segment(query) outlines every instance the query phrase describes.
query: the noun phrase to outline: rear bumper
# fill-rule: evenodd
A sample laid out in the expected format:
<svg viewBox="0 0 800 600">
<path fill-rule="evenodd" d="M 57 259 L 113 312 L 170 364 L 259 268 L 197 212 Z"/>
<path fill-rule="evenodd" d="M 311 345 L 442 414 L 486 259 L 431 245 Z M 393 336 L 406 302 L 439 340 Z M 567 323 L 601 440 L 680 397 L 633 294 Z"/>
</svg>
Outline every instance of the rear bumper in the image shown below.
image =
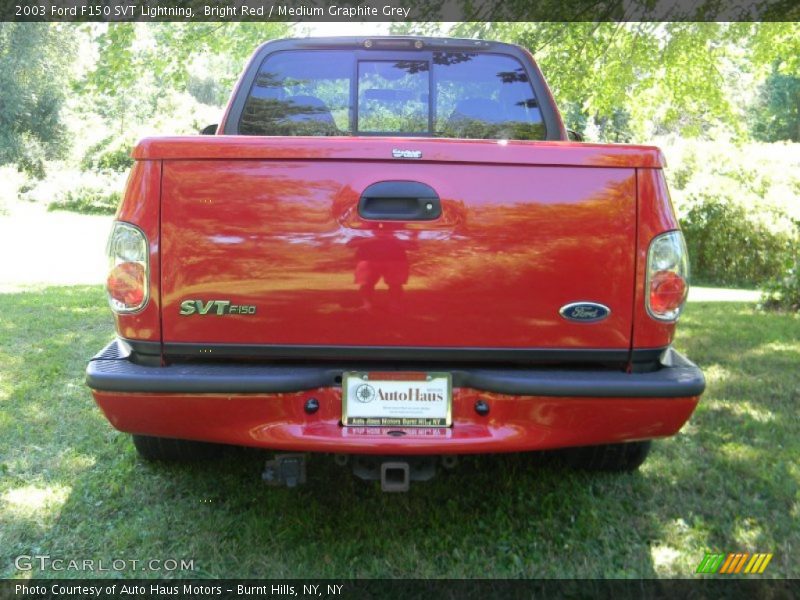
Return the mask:
<svg viewBox="0 0 800 600">
<path fill-rule="evenodd" d="M 519 368 L 493 369 L 437 366 L 437 370 L 450 370 L 453 375 L 453 426 L 449 428 L 399 429 L 341 427 L 341 389 L 336 378 L 355 365 L 339 366 L 216 364 L 182 364 L 163 367 L 136 365 L 124 344 L 114 341 L 88 363 L 87 382 L 100 408 L 118 430 L 136 434 L 199 440 L 283 450 L 350 453 L 415 454 L 509 452 L 606 443 L 668 436 L 677 432 L 691 415 L 705 386 L 701 370 L 672 349 L 665 353 L 660 370 L 635 374 L 595 369 Z M 307 399 L 316 397 L 321 408 L 309 416 L 303 409 Z M 479 416 L 473 408 L 480 398 L 490 405 L 489 415 Z"/>
</svg>

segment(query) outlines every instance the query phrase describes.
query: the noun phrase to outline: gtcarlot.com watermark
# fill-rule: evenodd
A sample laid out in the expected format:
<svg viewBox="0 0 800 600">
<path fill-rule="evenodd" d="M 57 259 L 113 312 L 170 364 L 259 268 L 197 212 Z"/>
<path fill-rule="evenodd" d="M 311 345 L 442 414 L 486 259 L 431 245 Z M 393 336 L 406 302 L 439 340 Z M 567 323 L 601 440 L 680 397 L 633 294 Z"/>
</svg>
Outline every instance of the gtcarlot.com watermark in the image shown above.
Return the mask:
<svg viewBox="0 0 800 600">
<path fill-rule="evenodd" d="M 131 559 L 125 558 L 103 559 L 78 559 L 55 557 L 48 555 L 20 555 L 15 558 L 14 565 L 20 571 L 30 571 L 36 569 L 43 571 L 68 572 L 128 572 L 132 571 L 169 572 L 177 572 L 194 571 L 194 559 Z"/>
</svg>

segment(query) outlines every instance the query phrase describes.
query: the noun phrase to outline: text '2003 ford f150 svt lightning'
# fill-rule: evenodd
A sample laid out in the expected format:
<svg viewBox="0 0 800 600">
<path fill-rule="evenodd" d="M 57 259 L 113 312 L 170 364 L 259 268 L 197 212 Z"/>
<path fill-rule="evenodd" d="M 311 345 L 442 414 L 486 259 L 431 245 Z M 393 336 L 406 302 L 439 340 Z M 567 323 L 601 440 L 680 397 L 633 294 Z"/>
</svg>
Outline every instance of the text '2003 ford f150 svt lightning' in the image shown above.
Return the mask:
<svg viewBox="0 0 800 600">
<path fill-rule="evenodd" d="M 465 454 L 559 449 L 571 464 L 593 469 L 630 470 L 644 461 L 651 439 L 675 434 L 691 415 L 705 386 L 701 371 L 670 346 L 688 290 L 686 248 L 664 183 L 662 153 L 654 147 L 572 142 L 532 55 L 515 45 L 473 40 L 386 37 L 279 40 L 259 47 L 241 76 L 219 126 L 208 135 L 143 139 L 133 150 L 135 162 L 110 238 L 107 292 L 119 336 L 88 363 L 87 382 L 99 406 L 116 429 L 132 434 L 138 451 L 146 458 L 163 459 L 209 455 L 223 443 L 283 451 L 264 473 L 269 481 L 295 484 L 304 478 L 303 452 L 322 452 L 351 457 L 357 475 L 381 480 L 385 489 L 407 489 L 409 480 L 429 477 L 432 458 Z"/>
</svg>

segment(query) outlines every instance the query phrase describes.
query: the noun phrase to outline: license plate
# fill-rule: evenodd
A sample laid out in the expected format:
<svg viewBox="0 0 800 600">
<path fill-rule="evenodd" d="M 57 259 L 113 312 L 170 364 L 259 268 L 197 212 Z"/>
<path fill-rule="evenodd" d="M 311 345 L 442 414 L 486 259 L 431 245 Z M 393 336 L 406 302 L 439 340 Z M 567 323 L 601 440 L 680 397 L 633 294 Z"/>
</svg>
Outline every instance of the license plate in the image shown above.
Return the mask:
<svg viewBox="0 0 800 600">
<path fill-rule="evenodd" d="M 451 373 L 385 372 L 345 372 L 342 381 L 342 423 L 347 426 L 374 427 L 447 427 L 451 426 L 452 400 Z"/>
</svg>

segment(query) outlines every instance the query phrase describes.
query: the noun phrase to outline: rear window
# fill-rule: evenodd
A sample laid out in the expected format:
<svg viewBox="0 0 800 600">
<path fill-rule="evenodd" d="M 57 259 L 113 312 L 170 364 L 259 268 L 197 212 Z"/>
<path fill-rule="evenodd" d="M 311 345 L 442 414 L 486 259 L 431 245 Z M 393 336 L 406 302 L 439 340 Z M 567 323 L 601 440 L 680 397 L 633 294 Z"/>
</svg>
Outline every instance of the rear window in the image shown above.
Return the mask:
<svg viewBox="0 0 800 600">
<path fill-rule="evenodd" d="M 430 95 L 429 90 L 429 65 L 427 61 L 359 61 L 358 66 L 358 98 L 357 131 L 361 133 L 389 133 L 426 134 L 429 130 Z"/>
<path fill-rule="evenodd" d="M 239 123 L 239 133 L 245 135 L 287 136 L 398 135 L 483 139 L 543 140 L 546 133 L 539 105 L 526 71 L 518 60 L 508 55 L 462 52 L 435 52 L 408 60 L 360 58 L 352 51 L 297 50 L 276 52 L 267 56 L 261 65 L 246 101 Z"/>
<path fill-rule="evenodd" d="M 239 133 L 247 135 L 296 136 L 303 135 L 317 136 L 334 135 L 346 135 L 351 129 L 350 120 L 352 67 L 347 56 L 338 51 L 289 51 L 270 54 L 262 64 L 251 89 L 239 123 Z"/>
</svg>

